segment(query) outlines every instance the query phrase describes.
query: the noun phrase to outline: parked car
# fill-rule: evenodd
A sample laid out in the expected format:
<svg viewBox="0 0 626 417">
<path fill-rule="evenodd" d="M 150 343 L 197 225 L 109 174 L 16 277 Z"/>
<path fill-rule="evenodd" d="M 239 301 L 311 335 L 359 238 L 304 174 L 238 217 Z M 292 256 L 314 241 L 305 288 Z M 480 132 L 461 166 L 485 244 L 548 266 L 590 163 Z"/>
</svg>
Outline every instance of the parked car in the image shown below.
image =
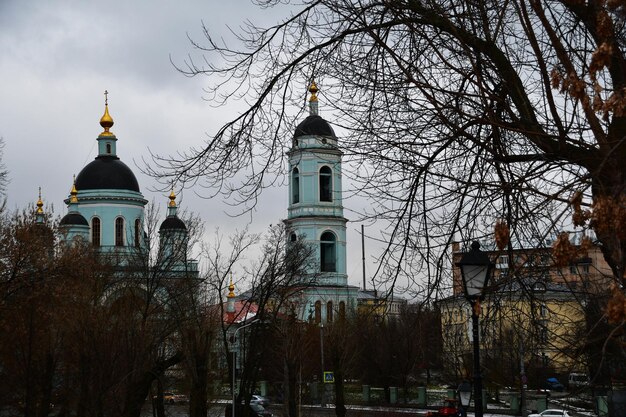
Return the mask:
<svg viewBox="0 0 626 417">
<path fill-rule="evenodd" d="M 253 394 L 251 398 L 250 403 L 253 404 L 258 404 L 264 407 L 266 407 L 270 405 L 270 400 L 267 398 L 260 395 Z"/>
<path fill-rule="evenodd" d="M 551 377 L 553 378 L 548 378 L 545 383 L 545 388 L 555 391 L 563 392 L 565 389 L 564 385 L 559 382 L 557 378 Z"/>
<path fill-rule="evenodd" d="M 585 387 L 590 385 L 590 381 L 588 376 L 584 373 L 570 373 L 568 376 L 568 386 L 571 388 L 580 388 Z"/>
<path fill-rule="evenodd" d="M 249 406 L 248 413 L 247 412 L 248 417 L 272 417 L 272 414 L 268 411 L 262 406 L 258 404 L 252 404 L 252 402 Z M 239 417 L 244 415 L 243 411 L 244 411 L 244 404 L 239 404 L 236 408 L 235 413 L 235 417 Z M 232 417 L 232 404 L 228 404 L 225 409 L 225 417 Z"/>
<path fill-rule="evenodd" d="M 186 395 L 170 392 L 164 392 L 163 395 L 163 399 L 164 403 L 169 404 L 179 404 L 188 402 L 188 398 Z M 155 397 L 152 398 L 156 398 L 156 395 Z"/>
<path fill-rule="evenodd" d="M 529 414 L 528 417 L 571 417 L 571 416 L 566 410 L 552 409 L 549 409 L 545 410 L 540 413 L 533 414 Z"/>
<path fill-rule="evenodd" d="M 444 402 L 444 406 L 435 411 L 428 412 L 427 415 L 429 417 L 448 417 L 463 416 L 463 410 L 457 406 L 457 399 L 445 399 Z"/>
</svg>

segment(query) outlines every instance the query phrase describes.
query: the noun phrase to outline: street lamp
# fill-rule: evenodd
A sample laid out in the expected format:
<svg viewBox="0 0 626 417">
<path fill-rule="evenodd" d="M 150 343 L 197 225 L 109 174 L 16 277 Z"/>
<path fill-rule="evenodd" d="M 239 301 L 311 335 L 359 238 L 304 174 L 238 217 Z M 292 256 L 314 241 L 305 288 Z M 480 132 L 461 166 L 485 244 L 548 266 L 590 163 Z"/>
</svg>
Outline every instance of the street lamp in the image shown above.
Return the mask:
<svg viewBox="0 0 626 417">
<path fill-rule="evenodd" d="M 463 255 L 461 259 L 457 264 L 461 270 L 462 279 L 465 296 L 472 306 L 472 324 L 474 371 L 474 405 L 476 417 L 483 417 L 482 388 L 482 382 L 480 366 L 479 325 L 480 301 L 483 297 L 483 291 L 486 286 L 493 267 L 493 265 L 486 253 L 480 250 L 480 244 L 475 240 L 471 245 L 471 250 Z"/>
<path fill-rule="evenodd" d="M 232 353 L 232 417 L 235 417 L 235 395 L 236 373 L 236 359 L 235 344 L 236 340 L 237 332 L 260 321 L 259 319 L 255 319 L 250 322 L 237 328 L 234 332 L 232 342 L 233 340 Z"/>
</svg>

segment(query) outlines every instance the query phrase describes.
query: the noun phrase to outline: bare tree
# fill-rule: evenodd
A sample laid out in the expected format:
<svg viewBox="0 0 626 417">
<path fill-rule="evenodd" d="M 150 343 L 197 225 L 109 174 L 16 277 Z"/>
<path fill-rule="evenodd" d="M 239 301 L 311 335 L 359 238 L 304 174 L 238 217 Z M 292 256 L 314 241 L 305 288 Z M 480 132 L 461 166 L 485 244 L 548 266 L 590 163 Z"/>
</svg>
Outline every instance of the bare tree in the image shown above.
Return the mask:
<svg viewBox="0 0 626 417">
<path fill-rule="evenodd" d="M 265 239 L 260 258 L 250 269 L 251 287 L 247 300 L 256 306 L 256 318 L 260 320 L 262 326 L 253 326 L 247 339 L 249 353 L 245 358 L 238 397 L 239 401 L 249 401 L 260 376 L 260 364 L 264 362 L 274 343 L 272 337 L 267 337 L 269 328 L 273 332 L 280 328 L 288 315 L 300 311 L 300 294 L 315 282 L 316 275 L 308 273 L 314 260 L 314 247 L 301 240 L 287 242 L 285 225 L 281 222 L 279 225 L 271 226 Z M 288 351 L 289 340 L 285 340 L 285 358 L 288 363 L 291 358 Z M 292 372 L 296 369 L 292 366 L 287 372 Z M 294 374 L 286 375 L 293 380 Z"/>
<path fill-rule="evenodd" d="M 344 170 L 358 191 L 374 203 L 363 216 L 390 221 L 387 250 L 379 265 L 391 267 L 388 279 L 395 279 L 407 265 L 419 265 L 429 293 L 437 292 L 446 270 L 446 248 L 455 235 L 465 241 L 488 236 L 495 219 L 502 219 L 508 236 L 519 242 L 538 241 L 569 223 L 592 230 L 619 288 L 614 294 L 610 306 L 623 305 L 626 261 L 626 139 L 626 10 L 620 1 L 516 0 L 507 1 L 431 0 L 307 0 L 293 4 L 294 12 L 275 25 L 264 29 L 249 23 L 235 34 L 234 47 L 214 37 L 206 26 L 204 41 L 192 41 L 204 59 L 190 58 L 177 68 L 188 76 L 209 75 L 208 98 L 218 105 L 244 97 L 249 108 L 225 125 L 201 148 L 158 160 L 161 170 L 154 173 L 211 186 L 251 209 L 260 191 L 284 174 L 284 153 L 291 145 L 295 103 L 302 107 L 304 84 L 314 78 L 321 87 L 323 108 L 346 133 L 340 142 L 351 170 Z M 619 337 L 625 321 L 624 308 L 612 308 L 610 319 Z M 261 7 L 277 5 L 275 0 L 256 0 Z"/>
</svg>

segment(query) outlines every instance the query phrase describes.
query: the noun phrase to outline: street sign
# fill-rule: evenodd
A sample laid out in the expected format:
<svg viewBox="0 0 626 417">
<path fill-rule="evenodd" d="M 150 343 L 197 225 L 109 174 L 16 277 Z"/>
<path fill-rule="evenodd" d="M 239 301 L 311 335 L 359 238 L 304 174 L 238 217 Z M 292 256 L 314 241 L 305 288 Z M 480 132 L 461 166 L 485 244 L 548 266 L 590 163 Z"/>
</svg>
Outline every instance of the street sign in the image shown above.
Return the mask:
<svg viewBox="0 0 626 417">
<path fill-rule="evenodd" d="M 335 382 L 334 377 L 334 373 L 331 371 L 325 371 L 324 374 L 324 383 L 333 383 Z"/>
</svg>

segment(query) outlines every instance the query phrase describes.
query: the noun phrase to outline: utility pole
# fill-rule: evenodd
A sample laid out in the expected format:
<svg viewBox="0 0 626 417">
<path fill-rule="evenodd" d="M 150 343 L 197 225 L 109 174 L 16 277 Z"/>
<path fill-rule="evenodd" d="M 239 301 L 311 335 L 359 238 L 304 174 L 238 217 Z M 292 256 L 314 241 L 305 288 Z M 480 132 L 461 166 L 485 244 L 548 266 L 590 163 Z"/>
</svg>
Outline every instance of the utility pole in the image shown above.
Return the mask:
<svg viewBox="0 0 626 417">
<path fill-rule="evenodd" d="M 235 404 L 236 399 L 235 395 L 236 373 L 236 357 L 235 344 L 236 340 L 237 332 L 256 323 L 260 321 L 259 319 L 255 319 L 249 323 L 239 327 L 235 330 L 233 334 L 232 359 L 233 364 L 232 365 L 232 417 L 235 417 L 236 403 Z"/>
<path fill-rule="evenodd" d="M 362 223 L 361 227 L 362 247 L 362 271 L 363 277 L 362 275 L 363 283 L 363 291 L 367 290 L 366 289 L 366 279 L 365 258 L 365 253 L 364 232 L 364 226 Z"/>
<path fill-rule="evenodd" d="M 324 323 L 320 322 L 320 335 L 321 357 L 321 379 L 322 383 L 321 392 L 321 407 L 325 407 L 325 395 L 326 387 L 324 377 L 324 347 L 323 324 Z"/>
<path fill-rule="evenodd" d="M 523 341 L 520 341 L 520 366 L 521 388 L 520 402 L 521 414 L 522 417 L 526 417 L 527 414 L 526 409 L 526 395 L 527 381 L 527 377 L 525 373 L 524 356 L 524 346 Z"/>
</svg>

